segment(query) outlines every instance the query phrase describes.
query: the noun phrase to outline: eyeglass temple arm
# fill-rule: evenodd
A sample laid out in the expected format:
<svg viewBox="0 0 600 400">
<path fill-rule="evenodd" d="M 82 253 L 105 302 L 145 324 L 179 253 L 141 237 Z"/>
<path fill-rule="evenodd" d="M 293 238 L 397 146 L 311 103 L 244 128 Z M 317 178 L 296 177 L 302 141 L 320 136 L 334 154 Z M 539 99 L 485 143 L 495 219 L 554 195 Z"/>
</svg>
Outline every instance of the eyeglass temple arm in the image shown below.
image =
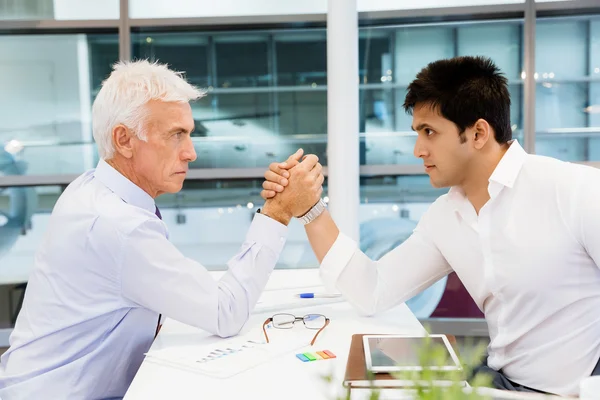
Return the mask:
<svg viewBox="0 0 600 400">
<path fill-rule="evenodd" d="M 266 330 L 267 323 L 268 325 L 272 320 L 272 318 L 268 318 L 263 324 L 263 330 L 266 340 L 267 343 L 269 343 L 269 340 Z"/>
<path fill-rule="evenodd" d="M 310 344 L 313 345 L 316 340 L 318 335 L 326 328 L 330 321 L 327 317 L 326 319 L 326 322 L 324 326 L 321 328 L 319 330 L 315 335 L 313 339 Z"/>
</svg>

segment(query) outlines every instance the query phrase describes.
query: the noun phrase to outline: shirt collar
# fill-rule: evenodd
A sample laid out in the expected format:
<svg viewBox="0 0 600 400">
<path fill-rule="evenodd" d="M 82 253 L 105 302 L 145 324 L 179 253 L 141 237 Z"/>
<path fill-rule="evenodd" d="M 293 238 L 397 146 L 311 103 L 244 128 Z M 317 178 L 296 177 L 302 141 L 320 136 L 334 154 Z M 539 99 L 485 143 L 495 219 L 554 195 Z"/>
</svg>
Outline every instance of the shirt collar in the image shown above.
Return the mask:
<svg viewBox="0 0 600 400">
<path fill-rule="evenodd" d="M 449 190 L 448 194 L 448 198 L 453 201 L 458 201 L 464 199 L 465 197 L 464 191 L 459 187 L 457 186 L 452 186 Z"/>
<path fill-rule="evenodd" d="M 489 179 L 490 183 L 495 182 L 507 187 L 512 188 L 525 161 L 527 154 L 516 139 L 510 142 L 509 148 L 502 158 Z"/>
<path fill-rule="evenodd" d="M 494 197 L 502 186 L 512 188 L 525 161 L 527 154 L 516 139 L 509 141 L 509 148 L 496 167 L 489 179 L 490 184 L 488 188 L 490 192 L 491 197 Z M 449 189 L 448 198 L 453 202 L 459 202 L 466 199 L 464 192 L 460 187 L 454 186 Z M 494 187 L 496 183 L 500 185 L 500 187 Z"/>
<path fill-rule="evenodd" d="M 94 172 L 94 177 L 101 181 L 105 186 L 120 197 L 124 201 L 129 204 L 142 208 L 154 214 L 156 210 L 154 199 L 147 193 L 124 176 L 102 159 L 101 158 Z"/>
</svg>

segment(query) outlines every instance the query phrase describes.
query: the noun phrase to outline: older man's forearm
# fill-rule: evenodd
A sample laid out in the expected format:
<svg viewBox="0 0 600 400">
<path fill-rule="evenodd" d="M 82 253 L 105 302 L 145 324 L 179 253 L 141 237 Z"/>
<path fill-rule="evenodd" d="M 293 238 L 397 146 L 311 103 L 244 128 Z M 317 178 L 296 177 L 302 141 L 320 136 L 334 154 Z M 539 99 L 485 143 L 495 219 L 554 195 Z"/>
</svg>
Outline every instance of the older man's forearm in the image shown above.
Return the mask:
<svg viewBox="0 0 600 400">
<path fill-rule="evenodd" d="M 219 289 L 216 331 L 215 334 L 224 337 L 232 336 L 238 333 L 247 320 L 255 306 L 279 258 L 287 237 L 287 227 L 261 214 L 256 214 L 253 222 L 240 251 L 228 263 L 229 270 L 218 282 Z"/>
<path fill-rule="evenodd" d="M 331 248 L 339 235 L 339 230 L 327 209 L 322 214 L 313 221 L 305 226 L 305 229 L 312 248 L 320 264 L 324 258 Z"/>
</svg>

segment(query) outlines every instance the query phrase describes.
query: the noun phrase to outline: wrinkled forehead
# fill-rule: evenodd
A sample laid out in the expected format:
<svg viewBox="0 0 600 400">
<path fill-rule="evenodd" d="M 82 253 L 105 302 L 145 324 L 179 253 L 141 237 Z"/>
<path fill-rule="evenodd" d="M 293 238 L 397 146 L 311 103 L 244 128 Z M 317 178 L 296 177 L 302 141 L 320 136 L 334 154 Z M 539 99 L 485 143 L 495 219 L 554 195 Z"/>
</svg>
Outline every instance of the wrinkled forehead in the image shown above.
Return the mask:
<svg viewBox="0 0 600 400">
<path fill-rule="evenodd" d="M 194 121 L 190 104 L 179 102 L 168 102 L 152 100 L 144 106 L 145 119 L 146 127 L 151 128 L 156 128 L 162 131 L 181 130 L 181 131 L 190 132 L 194 130 Z"/>
</svg>

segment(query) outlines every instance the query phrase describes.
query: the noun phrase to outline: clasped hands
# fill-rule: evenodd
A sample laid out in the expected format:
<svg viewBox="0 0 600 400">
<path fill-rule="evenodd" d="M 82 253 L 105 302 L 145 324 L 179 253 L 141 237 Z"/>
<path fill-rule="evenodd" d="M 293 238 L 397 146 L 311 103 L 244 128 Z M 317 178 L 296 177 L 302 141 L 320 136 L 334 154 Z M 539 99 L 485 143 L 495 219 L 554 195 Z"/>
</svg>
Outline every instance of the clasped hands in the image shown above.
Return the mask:
<svg viewBox="0 0 600 400">
<path fill-rule="evenodd" d="M 288 224 L 292 217 L 300 217 L 307 213 L 320 199 L 323 190 L 322 186 L 324 179 L 322 172 L 322 167 L 316 155 L 310 154 L 303 157 L 303 148 L 299 150 L 282 163 L 271 163 L 265 174 L 261 196 L 265 201 L 265 205 L 260 212 L 286 225 Z"/>
</svg>

